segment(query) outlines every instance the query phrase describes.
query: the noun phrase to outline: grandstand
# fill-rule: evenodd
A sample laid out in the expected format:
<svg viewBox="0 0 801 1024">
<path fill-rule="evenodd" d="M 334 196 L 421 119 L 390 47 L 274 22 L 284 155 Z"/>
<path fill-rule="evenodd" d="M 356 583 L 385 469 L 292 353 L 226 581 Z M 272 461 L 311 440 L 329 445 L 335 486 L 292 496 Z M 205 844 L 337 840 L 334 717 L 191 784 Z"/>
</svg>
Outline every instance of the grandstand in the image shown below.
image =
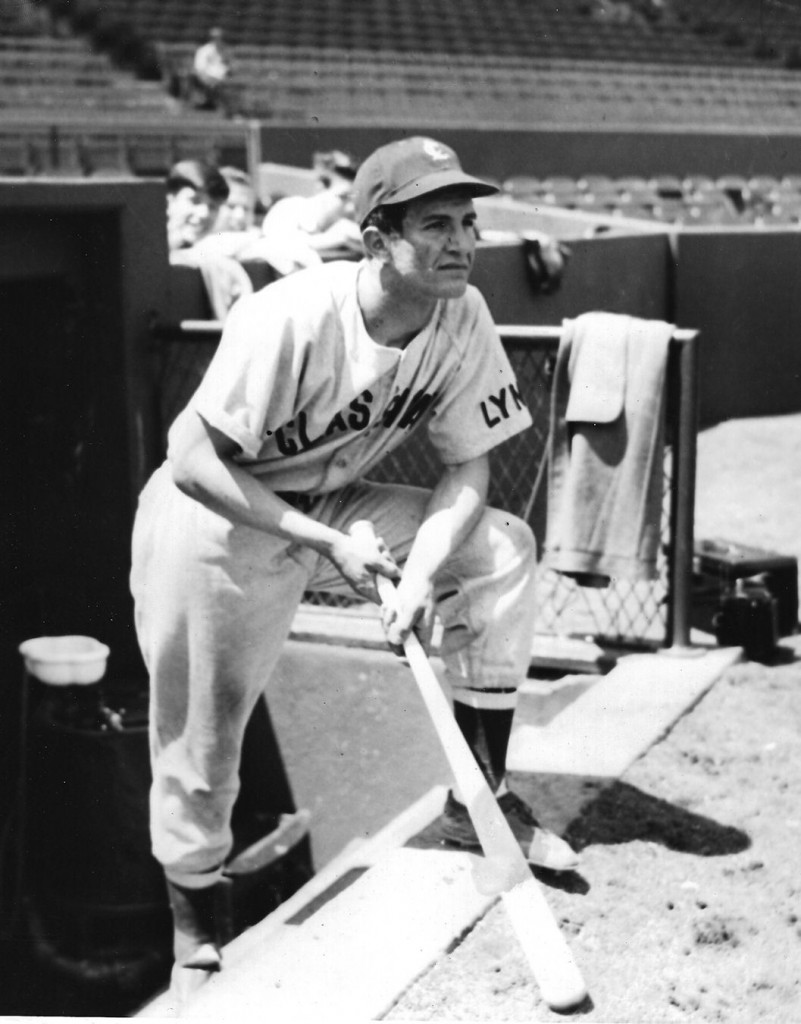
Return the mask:
<svg viewBox="0 0 801 1024">
<path fill-rule="evenodd" d="M 205 0 L 40 0 L 60 30 L 77 33 L 152 74 L 158 69 L 164 82 L 185 73 L 195 47 L 215 23 L 223 28 L 232 51 L 245 114 L 285 123 L 306 119 L 343 124 L 413 124 L 474 125 L 478 123 L 527 125 L 612 123 L 642 127 L 660 125 L 740 127 L 750 124 L 794 126 L 798 123 L 798 45 L 801 33 L 792 5 L 676 1 L 656 8 L 646 2 L 628 4 L 629 17 L 612 16 L 605 0 L 468 2 L 404 0 L 319 0 L 301 5 L 284 0 L 265 5 L 256 0 L 228 7 Z"/>
<path fill-rule="evenodd" d="M 286 0 L 228 5 L 206 0 L 1 0 L 0 174 L 163 174 L 173 160 L 196 153 L 255 161 L 266 144 L 272 158 L 291 163 L 294 153 L 274 151 L 279 130 L 507 130 L 511 132 L 663 132 L 712 138 L 752 131 L 795 135 L 801 122 L 801 17 L 794 0 L 660 0 L 566 0 L 496 0 L 492 4 L 459 0 L 316 0 L 302 5 Z M 556 195 L 546 186 L 537 190 L 538 201 L 673 221 L 766 222 L 795 215 L 799 198 L 780 168 L 731 167 L 749 178 L 770 170 L 778 183 L 769 196 L 742 189 L 739 196 L 695 184 L 672 197 L 616 185 L 587 189 L 580 183 L 593 174 L 622 178 L 644 172 L 642 166 L 619 164 L 613 176 L 599 152 L 597 162 L 535 168 L 522 163 L 482 169 L 499 180 L 534 174 L 572 176 L 574 184 Z M 194 49 L 214 24 L 223 27 L 232 54 L 243 122 L 226 122 L 183 101 L 177 83 L 186 74 Z M 670 171 L 682 177 L 723 174 L 699 158 L 683 167 L 652 168 L 647 177 Z M 262 128 L 259 141 L 246 127 L 258 121 Z"/>
<path fill-rule="evenodd" d="M 144 81 L 131 71 L 118 68 L 108 55 L 97 51 L 78 35 L 64 33 L 42 8 L 9 0 L 0 2 L 0 73 L 3 87 L 0 93 L 0 115 L 4 121 L 18 119 L 48 121 L 70 113 L 109 115 L 118 118 L 131 113 L 162 116 L 179 112 L 157 81 Z"/>
<path fill-rule="evenodd" d="M 136 43 L 119 28 L 88 38 L 42 4 L 15 0 L 0 1 L 0 175 L 161 175 L 174 160 L 199 154 L 215 155 L 226 140 L 234 140 L 240 150 L 244 146 L 242 129 L 218 124 L 209 138 L 209 116 L 188 110 L 165 89 L 146 45 Z"/>
</svg>

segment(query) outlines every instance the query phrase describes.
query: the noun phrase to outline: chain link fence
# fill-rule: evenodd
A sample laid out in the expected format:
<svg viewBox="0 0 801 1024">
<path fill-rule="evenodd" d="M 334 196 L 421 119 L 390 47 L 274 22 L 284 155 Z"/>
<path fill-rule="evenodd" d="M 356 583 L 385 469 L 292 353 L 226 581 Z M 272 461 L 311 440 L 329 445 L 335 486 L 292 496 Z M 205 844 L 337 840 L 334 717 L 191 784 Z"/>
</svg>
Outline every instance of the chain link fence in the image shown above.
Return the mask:
<svg viewBox="0 0 801 1024">
<path fill-rule="evenodd" d="M 657 580 L 637 583 L 614 579 L 605 589 L 582 586 L 566 576 L 543 567 L 539 570 L 538 611 L 535 627 L 536 633 L 573 636 L 621 646 L 663 645 L 666 641 L 668 621 L 669 575 L 667 554 L 671 546 L 671 515 L 673 475 L 673 444 L 667 443 L 664 450 L 663 495 Z M 559 337 L 531 341 L 504 338 L 505 347 L 518 379 L 519 389 L 532 414 L 533 428 L 499 446 L 491 454 L 490 502 L 528 520 L 542 548 L 547 522 L 547 486 L 546 455 L 550 431 L 550 395 Z M 431 485 L 437 480 L 437 459 L 424 434 L 417 434 L 383 461 L 373 477 L 380 480 Z M 675 433 L 668 424 L 666 435 L 670 442 Z M 668 402 L 668 410 L 675 409 L 675 402 Z"/>
<path fill-rule="evenodd" d="M 672 583 L 669 556 L 676 543 L 675 533 L 679 418 L 681 374 L 677 372 L 680 345 L 673 342 L 668 363 L 661 538 L 657 579 L 639 583 L 615 579 L 605 588 L 586 587 L 561 574 L 540 568 L 538 612 L 535 633 L 583 638 L 602 644 L 629 647 L 657 647 L 670 642 L 669 633 Z M 538 338 L 504 336 L 504 345 L 517 376 L 520 393 L 531 409 L 533 428 L 501 444 L 491 455 L 490 502 L 528 520 L 541 546 L 545 535 L 547 508 L 546 454 L 550 430 L 550 394 L 559 340 L 558 328 L 540 330 Z M 162 333 L 158 346 L 160 414 L 164 432 L 201 380 L 217 346 L 218 334 L 185 330 Z M 423 429 L 394 451 L 370 474 L 374 480 L 432 486 L 439 476 L 438 460 Z M 346 606 L 357 603 L 346 598 L 310 593 L 304 599 L 311 605 Z"/>
</svg>

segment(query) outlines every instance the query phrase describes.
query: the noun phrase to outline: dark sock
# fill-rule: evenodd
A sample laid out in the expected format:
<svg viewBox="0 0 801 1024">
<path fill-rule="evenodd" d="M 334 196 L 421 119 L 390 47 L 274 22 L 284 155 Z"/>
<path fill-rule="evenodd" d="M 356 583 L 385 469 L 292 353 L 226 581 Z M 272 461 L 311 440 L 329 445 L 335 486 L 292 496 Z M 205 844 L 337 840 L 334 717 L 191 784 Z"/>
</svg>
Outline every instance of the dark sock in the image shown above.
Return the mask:
<svg viewBox="0 0 801 1024">
<path fill-rule="evenodd" d="M 224 881 L 205 888 L 187 888 L 168 881 L 168 889 L 174 925 L 174 953 L 176 962 L 181 965 L 209 970 L 219 970 L 219 958 L 198 959 L 196 953 L 202 946 L 210 946 L 219 952 L 222 945 L 230 939 L 230 913 L 228 885 Z"/>
<path fill-rule="evenodd" d="M 457 700 L 454 703 L 454 717 L 475 759 L 493 791 L 497 791 L 505 775 L 506 756 L 511 731 L 514 709 L 476 709 Z"/>
</svg>

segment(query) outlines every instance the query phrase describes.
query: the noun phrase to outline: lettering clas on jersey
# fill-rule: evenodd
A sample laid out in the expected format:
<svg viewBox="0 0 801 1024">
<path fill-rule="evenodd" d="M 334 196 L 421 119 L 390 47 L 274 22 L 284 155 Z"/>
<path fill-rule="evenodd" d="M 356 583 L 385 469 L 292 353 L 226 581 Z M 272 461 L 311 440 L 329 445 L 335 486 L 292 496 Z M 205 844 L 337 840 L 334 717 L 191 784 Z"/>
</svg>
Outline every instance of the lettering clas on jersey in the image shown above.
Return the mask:
<svg viewBox="0 0 801 1024">
<path fill-rule="evenodd" d="M 462 298 L 441 300 L 430 323 L 401 351 L 374 343 L 365 329 L 356 298 L 357 263 L 331 263 L 283 280 L 292 287 L 272 286 L 238 303 L 229 317 L 219 350 L 190 406 L 242 447 L 241 462 L 276 489 L 319 491 L 341 486 L 362 475 L 424 422 L 442 462 L 451 464 L 474 459 L 532 423 L 483 298 L 471 285 Z M 270 331 L 270 323 L 282 324 L 280 333 Z M 298 287 L 308 298 L 298 303 Z"/>
</svg>

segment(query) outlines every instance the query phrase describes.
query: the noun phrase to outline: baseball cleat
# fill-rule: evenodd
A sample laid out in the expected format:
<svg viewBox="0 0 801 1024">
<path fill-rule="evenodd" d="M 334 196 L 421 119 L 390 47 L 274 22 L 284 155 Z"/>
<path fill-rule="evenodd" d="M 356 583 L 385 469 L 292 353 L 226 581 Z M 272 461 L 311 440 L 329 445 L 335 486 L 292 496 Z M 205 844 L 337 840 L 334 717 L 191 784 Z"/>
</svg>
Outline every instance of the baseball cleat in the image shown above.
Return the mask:
<svg viewBox="0 0 801 1024">
<path fill-rule="evenodd" d="M 534 816 L 528 804 L 510 790 L 498 798 L 498 803 L 526 859 L 531 865 L 558 872 L 574 870 L 579 865 L 579 857 L 569 844 L 551 831 L 542 827 Z M 464 849 L 481 849 L 481 845 L 466 807 L 454 798 L 453 793 L 449 791 L 442 818 L 440 833 L 444 841 L 451 845 Z"/>
</svg>

